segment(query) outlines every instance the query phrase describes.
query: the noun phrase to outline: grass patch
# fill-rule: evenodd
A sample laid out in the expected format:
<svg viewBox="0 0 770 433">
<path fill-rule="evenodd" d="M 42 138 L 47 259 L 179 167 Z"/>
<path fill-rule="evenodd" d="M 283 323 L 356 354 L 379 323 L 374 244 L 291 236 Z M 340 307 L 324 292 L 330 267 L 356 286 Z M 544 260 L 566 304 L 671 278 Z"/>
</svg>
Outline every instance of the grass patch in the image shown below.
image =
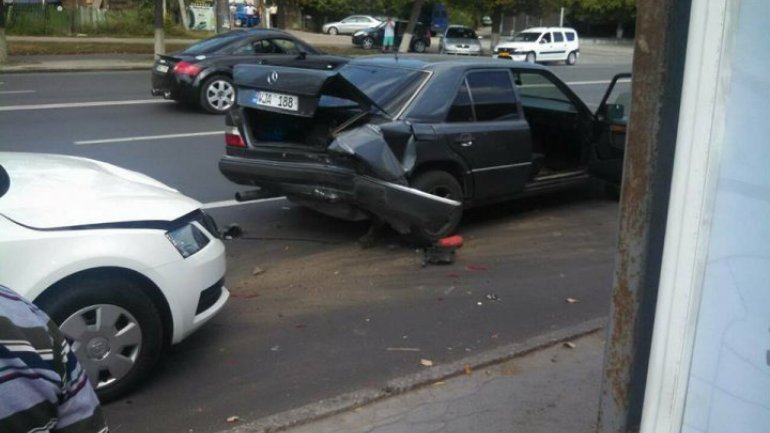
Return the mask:
<svg viewBox="0 0 770 433">
<path fill-rule="evenodd" d="M 81 42 L 74 41 L 65 43 L 53 42 L 48 42 L 44 43 L 36 42 L 32 43 L 22 42 L 16 42 L 8 43 L 9 54 L 13 56 L 36 55 L 65 55 L 88 54 L 146 54 L 150 55 L 154 54 L 154 46 L 151 44 L 124 44 Z M 185 48 L 190 44 L 166 44 L 166 48 L 167 52 L 174 52 Z"/>
</svg>

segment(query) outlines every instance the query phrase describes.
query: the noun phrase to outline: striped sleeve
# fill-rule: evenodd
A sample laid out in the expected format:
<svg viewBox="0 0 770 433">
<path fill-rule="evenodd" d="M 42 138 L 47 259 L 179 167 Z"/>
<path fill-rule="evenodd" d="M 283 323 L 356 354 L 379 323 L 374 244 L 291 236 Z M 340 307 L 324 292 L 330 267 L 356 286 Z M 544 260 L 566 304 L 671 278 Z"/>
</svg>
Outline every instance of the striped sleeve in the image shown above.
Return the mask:
<svg viewBox="0 0 770 433">
<path fill-rule="evenodd" d="M 0 432 L 9 433 L 51 432 L 56 433 L 100 433 L 108 431 L 96 396 L 68 343 L 58 329 L 42 311 L 9 289 L 0 286 Z"/>
</svg>

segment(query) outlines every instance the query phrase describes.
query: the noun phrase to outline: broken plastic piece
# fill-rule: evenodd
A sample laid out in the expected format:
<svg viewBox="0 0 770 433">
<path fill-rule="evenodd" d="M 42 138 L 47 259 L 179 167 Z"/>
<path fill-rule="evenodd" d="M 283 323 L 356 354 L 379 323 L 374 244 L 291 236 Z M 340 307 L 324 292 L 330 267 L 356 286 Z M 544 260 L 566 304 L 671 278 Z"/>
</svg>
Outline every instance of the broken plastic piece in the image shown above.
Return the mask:
<svg viewBox="0 0 770 433">
<path fill-rule="evenodd" d="M 458 235 L 453 235 L 455 236 L 446 237 L 439 240 L 437 244 L 441 247 L 456 248 L 460 248 L 464 245 L 464 240 L 462 236 Z"/>
<path fill-rule="evenodd" d="M 576 348 L 576 344 L 572 342 L 565 342 L 563 345 L 568 348 L 572 349 Z"/>
<path fill-rule="evenodd" d="M 433 362 L 431 360 L 425 359 L 421 359 L 420 362 L 421 365 L 427 367 L 431 367 L 433 366 Z"/>
<path fill-rule="evenodd" d="M 226 420 L 227 423 L 234 423 L 240 420 L 241 419 L 237 416 L 229 416 L 231 417 L 227 417 Z"/>
<path fill-rule="evenodd" d="M 569 297 L 565 299 L 566 302 L 570 304 L 578 303 L 580 302 L 579 300 L 574 298 Z"/>
</svg>

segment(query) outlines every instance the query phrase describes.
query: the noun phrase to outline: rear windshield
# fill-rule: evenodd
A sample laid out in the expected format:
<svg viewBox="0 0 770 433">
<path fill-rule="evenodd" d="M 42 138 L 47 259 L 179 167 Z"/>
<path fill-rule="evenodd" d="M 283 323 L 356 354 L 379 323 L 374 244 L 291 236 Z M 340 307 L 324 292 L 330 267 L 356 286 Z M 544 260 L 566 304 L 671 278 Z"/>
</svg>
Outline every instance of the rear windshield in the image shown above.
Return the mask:
<svg viewBox="0 0 770 433">
<path fill-rule="evenodd" d="M 514 36 L 510 41 L 517 42 L 536 42 L 542 33 L 539 32 L 523 32 Z"/>
<path fill-rule="evenodd" d="M 340 73 L 344 78 L 355 86 L 370 99 L 392 116 L 397 114 L 428 77 L 428 73 L 420 70 L 376 66 L 346 65 L 340 69 Z"/>
<path fill-rule="evenodd" d="M 205 54 L 215 52 L 232 43 L 246 36 L 244 32 L 237 31 L 235 32 L 229 32 L 209 38 L 194 44 L 182 51 L 183 54 L 188 54 L 192 55 Z"/>
<path fill-rule="evenodd" d="M 457 38 L 472 39 L 476 39 L 477 37 L 476 33 L 472 29 L 466 28 L 448 28 L 446 35 L 447 38 Z"/>
</svg>

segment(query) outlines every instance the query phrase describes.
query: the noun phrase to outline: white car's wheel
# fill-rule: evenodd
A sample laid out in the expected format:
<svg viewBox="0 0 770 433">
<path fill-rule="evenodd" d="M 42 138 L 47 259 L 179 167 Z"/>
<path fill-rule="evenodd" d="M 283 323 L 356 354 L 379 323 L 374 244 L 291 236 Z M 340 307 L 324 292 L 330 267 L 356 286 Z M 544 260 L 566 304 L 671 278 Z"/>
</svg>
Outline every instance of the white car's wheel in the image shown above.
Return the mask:
<svg viewBox="0 0 770 433">
<path fill-rule="evenodd" d="M 535 63 L 536 61 L 536 56 L 534 52 L 529 52 L 526 56 L 525 61 L 528 63 Z"/>
<path fill-rule="evenodd" d="M 574 65 L 576 64 L 577 56 L 576 51 L 575 53 L 574 51 L 569 53 L 565 62 L 568 65 Z"/>
<path fill-rule="evenodd" d="M 145 377 L 157 362 L 163 349 L 163 325 L 157 308 L 140 286 L 127 280 L 96 276 L 69 280 L 58 287 L 55 293 L 45 294 L 36 302 L 52 319 L 71 343 L 72 348 L 101 400 L 108 401 L 125 394 Z"/>
<path fill-rule="evenodd" d="M 330 35 L 337 35 L 339 33 L 337 28 L 335 27 L 330 27 L 327 33 Z"/>
</svg>

